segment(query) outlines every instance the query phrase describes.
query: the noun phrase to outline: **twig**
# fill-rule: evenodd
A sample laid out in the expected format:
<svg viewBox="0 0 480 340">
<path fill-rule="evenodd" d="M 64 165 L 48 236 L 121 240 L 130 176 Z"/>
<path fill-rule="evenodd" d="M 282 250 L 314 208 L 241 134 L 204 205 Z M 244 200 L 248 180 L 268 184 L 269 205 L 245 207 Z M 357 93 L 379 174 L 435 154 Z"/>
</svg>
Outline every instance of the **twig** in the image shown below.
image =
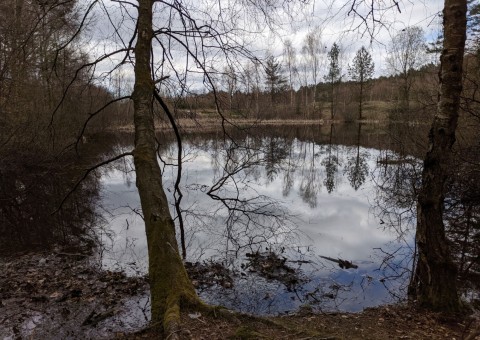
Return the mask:
<svg viewBox="0 0 480 340">
<path fill-rule="evenodd" d="M 99 163 L 88 169 L 82 177 L 67 194 L 63 199 L 58 207 L 52 214 L 52 215 L 56 213 L 61 209 L 63 205 L 70 196 L 88 176 L 90 173 L 98 168 L 108 164 L 122 158 L 126 156 L 132 156 L 133 152 L 131 150 L 130 152 L 126 152 L 109 159 L 105 161 Z"/>
</svg>

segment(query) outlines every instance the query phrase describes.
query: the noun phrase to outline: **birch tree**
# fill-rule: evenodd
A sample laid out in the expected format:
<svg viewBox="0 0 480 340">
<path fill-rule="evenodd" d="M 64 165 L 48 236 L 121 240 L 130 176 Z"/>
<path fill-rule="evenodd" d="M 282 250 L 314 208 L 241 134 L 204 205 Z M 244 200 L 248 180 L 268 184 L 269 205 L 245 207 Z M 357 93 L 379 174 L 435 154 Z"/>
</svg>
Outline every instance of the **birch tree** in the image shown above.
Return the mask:
<svg viewBox="0 0 480 340">
<path fill-rule="evenodd" d="M 443 219 L 445 186 L 449 166 L 453 155 L 452 148 L 454 144 L 459 114 L 463 63 L 466 35 L 466 22 L 467 0 L 445 0 L 443 13 L 444 21 L 444 37 L 439 74 L 440 82 L 437 111 L 434 117 L 429 134 L 429 147 L 424 160 L 424 166 L 422 174 L 422 187 L 418 196 L 417 211 L 417 225 L 416 238 L 418 249 L 418 261 L 410 289 L 410 294 L 418 300 L 420 304 L 430 309 L 451 312 L 459 312 L 460 306 L 456 285 L 457 275 L 457 268 L 453 261 L 445 234 L 445 228 Z"/>
<path fill-rule="evenodd" d="M 305 57 L 306 67 L 305 72 L 309 72 L 304 76 L 308 78 L 308 74 L 310 74 L 311 82 L 313 86 L 312 96 L 313 108 L 315 112 L 315 107 L 317 92 L 317 86 L 319 81 L 319 77 L 321 65 L 323 49 L 322 48 L 321 36 L 319 28 L 315 28 L 307 34 L 304 41 L 303 52 Z"/>
<path fill-rule="evenodd" d="M 409 111 L 411 98 L 410 97 L 414 79 L 413 74 L 414 71 L 425 63 L 426 47 L 423 28 L 412 26 L 402 30 L 394 36 L 390 44 L 389 50 L 389 54 L 387 58 L 387 62 L 393 74 L 397 75 L 401 78 L 400 95 L 401 102 L 403 105 L 403 109 L 407 112 Z"/>
<path fill-rule="evenodd" d="M 298 72 L 297 68 L 296 59 L 296 51 L 292 43 L 292 41 L 287 39 L 284 43 L 284 55 L 285 63 L 287 67 L 288 75 L 288 80 L 290 95 L 290 106 L 293 107 L 294 103 L 294 83 Z"/>
</svg>

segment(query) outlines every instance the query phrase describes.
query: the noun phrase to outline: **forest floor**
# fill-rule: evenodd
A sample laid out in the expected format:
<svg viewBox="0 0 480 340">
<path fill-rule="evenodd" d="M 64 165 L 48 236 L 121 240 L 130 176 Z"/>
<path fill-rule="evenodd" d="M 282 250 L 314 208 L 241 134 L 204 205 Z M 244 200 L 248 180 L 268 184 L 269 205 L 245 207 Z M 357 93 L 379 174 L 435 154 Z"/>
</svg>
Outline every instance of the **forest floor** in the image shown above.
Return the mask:
<svg viewBox="0 0 480 340">
<path fill-rule="evenodd" d="M 32 252 L 0 257 L 0 339 L 40 338 L 45 339 L 82 339 L 117 338 L 126 339 L 159 338 L 159 334 L 148 327 L 148 286 L 144 278 L 128 278 L 121 273 L 102 270 L 94 265 L 95 260 L 74 249 L 58 249 L 48 252 Z M 182 328 L 178 335 L 182 339 L 338 339 L 480 339 L 480 335 L 472 336 L 474 329 L 480 327 L 478 318 L 471 315 L 467 317 L 453 317 L 421 310 L 409 305 L 394 305 L 367 309 L 360 313 L 329 313 L 315 314 L 306 307 L 293 315 L 262 318 L 236 313 L 224 313 L 220 315 L 186 312 L 182 313 Z"/>
</svg>

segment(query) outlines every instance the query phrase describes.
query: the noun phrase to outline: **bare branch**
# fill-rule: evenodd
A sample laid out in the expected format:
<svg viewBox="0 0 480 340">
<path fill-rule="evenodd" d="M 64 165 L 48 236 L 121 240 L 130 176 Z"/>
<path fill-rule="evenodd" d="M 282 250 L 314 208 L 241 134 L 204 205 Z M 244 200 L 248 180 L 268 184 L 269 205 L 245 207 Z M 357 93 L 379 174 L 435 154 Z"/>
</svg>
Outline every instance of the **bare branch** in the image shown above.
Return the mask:
<svg viewBox="0 0 480 340">
<path fill-rule="evenodd" d="M 51 214 L 53 214 L 57 213 L 62 207 L 66 201 L 71 195 L 88 176 L 91 172 L 103 166 L 118 160 L 124 157 L 129 156 L 133 156 L 133 151 L 129 151 L 131 152 L 126 152 L 118 155 L 114 157 L 99 163 L 87 169 L 83 176 L 76 183 L 73 187 L 62 200 L 60 204 L 56 210 Z"/>
</svg>

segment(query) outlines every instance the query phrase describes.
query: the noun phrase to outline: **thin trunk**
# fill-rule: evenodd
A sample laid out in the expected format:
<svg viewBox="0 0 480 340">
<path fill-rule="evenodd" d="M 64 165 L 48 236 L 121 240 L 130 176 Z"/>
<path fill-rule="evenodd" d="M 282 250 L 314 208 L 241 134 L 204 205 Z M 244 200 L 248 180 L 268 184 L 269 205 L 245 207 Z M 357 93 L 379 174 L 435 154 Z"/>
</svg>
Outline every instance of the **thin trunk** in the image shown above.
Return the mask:
<svg viewBox="0 0 480 340">
<path fill-rule="evenodd" d="M 291 85 L 290 92 L 290 107 L 293 108 L 294 106 L 294 91 L 292 86 Z"/>
<path fill-rule="evenodd" d="M 152 9 L 154 0 L 140 0 L 138 10 L 138 28 L 137 43 L 135 47 L 135 82 L 133 96 L 134 108 L 135 140 L 134 161 L 136 172 L 136 185 L 139 192 L 146 230 L 148 247 L 149 263 L 149 278 L 152 301 L 151 305 L 152 319 L 153 324 L 161 324 L 167 332 L 177 327 L 179 320 L 179 312 L 181 303 L 186 302 L 193 303 L 197 301 L 196 293 L 189 279 L 178 251 L 178 247 L 175 235 L 175 226 L 171 217 L 167 200 L 162 183 L 162 174 L 157 160 L 153 108 L 154 83 L 152 79 L 150 66 L 151 44 L 153 35 L 152 24 Z"/>
<path fill-rule="evenodd" d="M 360 92 L 359 109 L 359 120 L 362 120 L 362 111 L 363 95 L 363 91 L 364 83 L 363 79 L 361 79 L 360 84 Z"/>
<path fill-rule="evenodd" d="M 334 83 L 332 79 L 331 88 L 331 118 L 333 121 L 334 117 Z"/>
<path fill-rule="evenodd" d="M 456 286 L 457 274 L 457 269 L 452 259 L 445 234 L 443 218 L 445 183 L 452 154 L 452 147 L 455 141 L 455 133 L 459 114 L 460 96 L 462 88 L 462 70 L 466 31 L 466 0 L 445 0 L 444 15 L 444 46 L 441 57 L 439 102 L 437 112 L 433 121 L 429 136 L 429 149 L 425 157 L 422 178 L 422 188 L 419 194 L 417 209 L 417 230 L 416 237 L 418 248 L 418 261 L 414 283 L 410 290 L 415 296 L 421 305 L 431 309 L 452 312 L 458 311 L 460 307 Z"/>
<path fill-rule="evenodd" d="M 24 25 L 23 19 L 24 11 L 24 0 L 16 0 L 15 3 L 13 35 L 12 36 L 12 47 L 10 60 L 12 61 L 12 69 L 11 73 L 12 95 L 13 100 L 17 102 L 17 105 L 12 105 L 14 119 L 18 119 L 21 115 L 19 113 L 26 108 L 22 107 L 25 103 L 22 97 L 22 88 L 26 79 L 26 72 L 25 74 L 26 66 L 26 59 L 25 46 L 23 46 L 23 31 L 22 29 Z"/>
<path fill-rule="evenodd" d="M 463 238 L 461 254 L 460 265 L 460 274 L 463 275 L 467 273 L 465 269 L 465 265 L 467 257 L 468 247 L 470 234 L 470 230 L 472 219 L 472 205 L 473 204 L 469 203 L 466 209 L 466 213 L 467 219 L 464 233 L 463 234 Z"/>
<path fill-rule="evenodd" d="M 308 85 L 305 85 L 305 92 L 304 90 L 305 98 L 305 118 L 307 119 L 309 114 L 308 105 Z"/>
</svg>

